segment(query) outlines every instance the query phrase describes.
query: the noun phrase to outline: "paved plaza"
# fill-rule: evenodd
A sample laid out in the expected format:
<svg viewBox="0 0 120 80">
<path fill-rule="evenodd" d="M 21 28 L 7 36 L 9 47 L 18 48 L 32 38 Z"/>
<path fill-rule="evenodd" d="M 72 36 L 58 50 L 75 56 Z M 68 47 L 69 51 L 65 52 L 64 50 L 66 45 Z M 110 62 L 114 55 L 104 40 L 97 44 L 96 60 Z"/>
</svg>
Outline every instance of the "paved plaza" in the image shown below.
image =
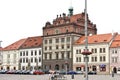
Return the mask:
<svg viewBox="0 0 120 80">
<path fill-rule="evenodd" d="M 0 74 L 0 80 L 50 80 L 49 77 L 49 75 L 18 75 L 10 74 L 12 75 L 8 74 Z M 114 75 L 114 77 L 113 77 L 110 75 L 89 75 L 89 79 L 87 80 L 120 80 L 120 75 Z M 67 76 L 67 80 L 86 80 L 85 79 L 83 75 L 76 75 L 75 74 L 74 79 L 71 79 L 71 75 L 66 75 L 68 76 L 65 75 L 66 78 Z"/>
</svg>

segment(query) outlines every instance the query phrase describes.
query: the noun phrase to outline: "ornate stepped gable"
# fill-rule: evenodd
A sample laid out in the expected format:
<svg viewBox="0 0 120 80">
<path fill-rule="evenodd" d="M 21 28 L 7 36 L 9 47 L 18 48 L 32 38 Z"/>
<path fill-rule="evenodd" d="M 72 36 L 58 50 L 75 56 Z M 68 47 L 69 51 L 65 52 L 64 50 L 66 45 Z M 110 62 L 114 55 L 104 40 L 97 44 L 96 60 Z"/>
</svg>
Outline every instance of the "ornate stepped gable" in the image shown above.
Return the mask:
<svg viewBox="0 0 120 80">
<path fill-rule="evenodd" d="M 68 29 L 68 32 L 73 32 L 78 33 L 82 32 L 80 33 L 84 35 L 84 25 L 85 19 L 84 21 L 85 14 L 84 13 L 72 15 L 71 16 L 67 16 L 64 12 L 63 14 L 58 16 L 57 14 L 57 18 L 53 20 L 53 22 L 52 23 L 48 22 L 46 22 L 45 26 L 43 28 L 43 36 L 48 35 L 52 35 L 53 33 L 53 31 L 56 27 L 56 29 L 60 29 L 61 34 L 62 33 L 66 33 L 65 27 L 66 28 Z M 88 33 L 96 34 L 97 32 L 96 25 L 91 22 L 87 16 L 88 20 L 88 29 L 89 29 Z M 77 31 L 78 30 L 80 31 Z"/>
</svg>

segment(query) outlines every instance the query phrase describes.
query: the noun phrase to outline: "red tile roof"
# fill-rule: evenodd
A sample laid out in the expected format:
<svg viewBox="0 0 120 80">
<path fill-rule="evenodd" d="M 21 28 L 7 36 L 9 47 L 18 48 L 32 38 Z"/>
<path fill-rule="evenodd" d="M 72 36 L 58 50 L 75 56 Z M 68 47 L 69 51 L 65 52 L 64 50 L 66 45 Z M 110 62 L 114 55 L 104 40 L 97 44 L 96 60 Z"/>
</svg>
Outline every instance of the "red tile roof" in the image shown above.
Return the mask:
<svg viewBox="0 0 120 80">
<path fill-rule="evenodd" d="M 21 39 L 8 46 L 3 49 L 4 51 L 9 50 L 15 50 L 19 49 L 21 45 L 25 42 L 26 39 Z"/>
<path fill-rule="evenodd" d="M 37 36 L 35 37 L 28 37 L 24 43 L 22 44 L 20 48 L 24 49 L 22 48 L 28 48 L 41 47 L 42 45 L 42 37 L 41 36 Z"/>
<path fill-rule="evenodd" d="M 110 33 L 106 34 L 100 34 L 89 36 L 88 37 L 88 44 L 99 43 L 101 43 L 110 42 L 112 38 L 112 34 Z M 75 43 L 76 44 L 84 44 L 85 42 L 85 36 L 83 36 L 79 38 Z"/>
<path fill-rule="evenodd" d="M 120 47 L 120 34 L 116 36 L 112 43 L 110 47 L 113 48 Z"/>
<path fill-rule="evenodd" d="M 70 22 L 77 22 L 77 19 L 81 19 L 84 18 L 84 13 L 79 13 L 81 14 L 76 14 L 71 16 L 70 18 Z"/>
<path fill-rule="evenodd" d="M 4 48 L 0 47 L 0 51 Z"/>
</svg>

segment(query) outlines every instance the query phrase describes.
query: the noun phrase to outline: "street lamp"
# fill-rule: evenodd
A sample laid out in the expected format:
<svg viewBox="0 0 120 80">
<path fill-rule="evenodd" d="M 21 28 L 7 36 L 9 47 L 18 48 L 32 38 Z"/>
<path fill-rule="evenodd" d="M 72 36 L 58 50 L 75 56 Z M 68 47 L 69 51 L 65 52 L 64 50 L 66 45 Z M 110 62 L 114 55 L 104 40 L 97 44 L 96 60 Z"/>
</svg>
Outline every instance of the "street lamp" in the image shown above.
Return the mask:
<svg viewBox="0 0 120 80">
<path fill-rule="evenodd" d="M 88 26 L 87 23 L 87 0 L 85 0 L 85 48 L 83 52 L 82 53 L 84 56 L 85 54 L 85 64 L 86 62 L 85 67 L 85 80 L 88 80 L 88 55 L 93 54 L 89 51 L 88 46 L 88 39 L 87 26 Z"/>
</svg>

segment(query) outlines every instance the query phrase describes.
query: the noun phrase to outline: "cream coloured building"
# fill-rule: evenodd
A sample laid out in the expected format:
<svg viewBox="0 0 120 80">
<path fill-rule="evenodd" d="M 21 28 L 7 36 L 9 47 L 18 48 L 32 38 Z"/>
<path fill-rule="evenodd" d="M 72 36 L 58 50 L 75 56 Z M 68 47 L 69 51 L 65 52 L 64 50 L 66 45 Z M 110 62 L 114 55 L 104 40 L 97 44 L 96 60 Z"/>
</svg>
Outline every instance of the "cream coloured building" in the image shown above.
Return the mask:
<svg viewBox="0 0 120 80">
<path fill-rule="evenodd" d="M 32 70 L 41 69 L 42 67 L 42 37 L 40 36 L 36 36 L 34 37 L 28 37 L 26 41 L 21 45 L 20 49 L 19 53 L 20 51 L 19 56 L 19 69 L 22 70 L 30 70 L 28 69 Z"/>
<path fill-rule="evenodd" d="M 1 69 L 8 70 L 18 70 L 19 56 L 19 49 L 22 44 L 25 40 L 26 39 L 23 39 L 19 40 L 12 44 L 4 48 L 2 52 L 2 57 L 3 61 L 2 62 Z"/>
<path fill-rule="evenodd" d="M 116 34 L 113 35 L 110 33 L 106 34 L 100 34 L 88 36 L 88 47 L 89 51 L 93 52 L 91 53 L 93 54 L 89 55 L 88 60 L 88 70 L 91 71 L 95 71 L 99 74 L 109 74 L 110 70 L 110 66 L 109 49 L 111 43 Z M 73 70 L 79 70 L 84 71 L 85 69 L 85 61 L 84 57 L 86 57 L 80 53 L 85 49 L 84 41 L 85 43 L 85 36 L 80 37 L 77 41 L 76 41 L 74 46 L 73 49 Z"/>
</svg>

